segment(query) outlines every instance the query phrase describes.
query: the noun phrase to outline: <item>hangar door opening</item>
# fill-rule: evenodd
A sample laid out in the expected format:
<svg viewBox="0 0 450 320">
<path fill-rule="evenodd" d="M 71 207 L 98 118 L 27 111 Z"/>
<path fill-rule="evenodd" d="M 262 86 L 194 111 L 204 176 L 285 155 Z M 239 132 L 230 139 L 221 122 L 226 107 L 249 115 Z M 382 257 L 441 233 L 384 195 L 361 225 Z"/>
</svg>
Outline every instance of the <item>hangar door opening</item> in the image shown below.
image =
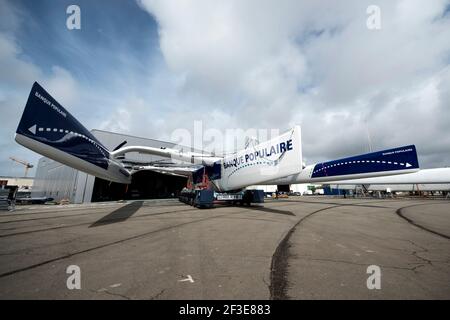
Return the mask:
<svg viewBox="0 0 450 320">
<path fill-rule="evenodd" d="M 279 192 L 285 192 L 289 193 L 290 191 L 290 185 L 288 184 L 286 185 L 278 185 L 277 188 Z"/>
<path fill-rule="evenodd" d="M 123 200 L 145 199 L 168 198 L 177 197 L 182 188 L 186 186 L 187 178 L 178 176 L 172 176 L 154 172 L 152 171 L 139 171 L 133 175 L 132 182 L 127 188 L 127 185 L 110 182 L 99 178 L 95 178 L 92 198 L 91 202 Z"/>
</svg>

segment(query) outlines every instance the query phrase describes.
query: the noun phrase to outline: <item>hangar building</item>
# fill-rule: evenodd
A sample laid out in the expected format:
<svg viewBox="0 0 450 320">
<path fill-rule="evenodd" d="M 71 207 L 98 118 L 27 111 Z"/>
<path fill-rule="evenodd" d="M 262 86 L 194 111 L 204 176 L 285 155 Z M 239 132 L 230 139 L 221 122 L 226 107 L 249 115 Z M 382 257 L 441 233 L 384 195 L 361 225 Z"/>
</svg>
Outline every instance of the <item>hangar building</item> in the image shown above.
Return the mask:
<svg viewBox="0 0 450 320">
<path fill-rule="evenodd" d="M 32 196 L 53 198 L 57 201 L 67 199 L 72 203 L 80 203 L 128 199 L 143 199 L 176 197 L 178 193 L 186 184 L 186 178 L 178 176 L 170 176 L 149 171 L 141 171 L 134 174 L 132 184 L 126 185 L 109 182 L 61 164 L 43 156 L 38 163 L 32 192 Z M 173 143 L 121 134 L 93 129 L 91 133 L 111 151 L 126 140 L 128 145 L 137 145 L 155 147 L 165 147 L 170 148 L 176 145 Z M 152 155 L 132 153 L 126 155 L 127 160 L 144 164 L 165 163 L 170 163 L 170 159 Z"/>
</svg>

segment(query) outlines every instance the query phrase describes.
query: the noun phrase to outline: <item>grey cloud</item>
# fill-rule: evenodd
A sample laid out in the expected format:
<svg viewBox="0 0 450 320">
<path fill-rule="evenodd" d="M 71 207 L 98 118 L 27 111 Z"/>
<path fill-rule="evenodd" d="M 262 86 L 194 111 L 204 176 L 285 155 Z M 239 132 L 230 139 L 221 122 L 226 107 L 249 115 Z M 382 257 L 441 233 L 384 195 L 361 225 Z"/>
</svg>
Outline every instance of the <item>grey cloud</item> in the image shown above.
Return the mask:
<svg viewBox="0 0 450 320">
<path fill-rule="evenodd" d="M 303 128 L 304 155 L 310 162 L 368 151 L 367 126 L 370 132 L 373 147 L 378 149 L 413 143 L 417 144 L 424 168 L 448 163 L 450 146 L 446 134 L 450 125 L 448 106 L 450 102 L 445 70 L 450 60 L 450 19 L 444 13 L 450 2 L 440 0 L 428 2 L 426 8 L 418 1 L 379 1 L 383 28 L 379 31 L 368 30 L 366 26 L 366 9 L 371 1 L 351 1 L 343 3 L 283 1 L 279 2 L 262 1 L 227 1 L 213 6 L 207 1 L 186 2 L 186 8 L 180 8 L 166 1 L 141 1 L 141 5 L 155 17 L 159 24 L 162 53 L 171 72 L 185 75 L 186 81 L 178 90 L 183 100 L 183 90 L 196 92 L 212 108 L 221 106 L 232 117 L 218 127 L 277 127 L 282 129 L 299 122 Z M 195 112 L 202 112 L 202 103 L 198 103 L 186 119 L 196 118 Z M 185 99 L 182 104 L 188 105 L 193 100 Z"/>
</svg>

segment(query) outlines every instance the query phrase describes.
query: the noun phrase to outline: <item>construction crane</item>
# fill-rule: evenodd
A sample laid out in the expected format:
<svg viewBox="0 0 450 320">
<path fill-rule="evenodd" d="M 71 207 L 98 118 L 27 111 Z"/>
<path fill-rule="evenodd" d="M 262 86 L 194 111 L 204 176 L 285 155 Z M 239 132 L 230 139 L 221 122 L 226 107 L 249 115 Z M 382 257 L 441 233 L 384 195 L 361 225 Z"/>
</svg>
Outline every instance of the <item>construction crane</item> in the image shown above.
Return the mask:
<svg viewBox="0 0 450 320">
<path fill-rule="evenodd" d="M 27 177 L 28 171 L 31 168 L 33 168 L 33 165 L 23 160 L 18 159 L 14 157 L 9 157 L 11 160 L 16 162 L 25 166 L 25 170 L 24 177 Z"/>
</svg>

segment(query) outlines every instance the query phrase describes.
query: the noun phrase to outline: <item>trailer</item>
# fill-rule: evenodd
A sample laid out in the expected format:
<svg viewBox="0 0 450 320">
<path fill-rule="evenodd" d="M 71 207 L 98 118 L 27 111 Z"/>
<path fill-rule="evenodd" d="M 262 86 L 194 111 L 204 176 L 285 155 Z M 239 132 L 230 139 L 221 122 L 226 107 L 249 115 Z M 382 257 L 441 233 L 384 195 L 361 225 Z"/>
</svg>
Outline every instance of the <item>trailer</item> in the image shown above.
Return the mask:
<svg viewBox="0 0 450 320">
<path fill-rule="evenodd" d="M 203 189 L 191 189 L 185 188 L 180 192 L 179 199 L 182 202 L 198 208 L 212 208 L 214 205 L 214 203 L 228 203 L 234 205 L 247 205 L 249 206 L 253 203 L 264 203 L 264 191 L 256 189 L 239 191 L 239 192 L 230 193 L 230 192 L 225 193 L 215 192 L 213 190 Z"/>
</svg>

